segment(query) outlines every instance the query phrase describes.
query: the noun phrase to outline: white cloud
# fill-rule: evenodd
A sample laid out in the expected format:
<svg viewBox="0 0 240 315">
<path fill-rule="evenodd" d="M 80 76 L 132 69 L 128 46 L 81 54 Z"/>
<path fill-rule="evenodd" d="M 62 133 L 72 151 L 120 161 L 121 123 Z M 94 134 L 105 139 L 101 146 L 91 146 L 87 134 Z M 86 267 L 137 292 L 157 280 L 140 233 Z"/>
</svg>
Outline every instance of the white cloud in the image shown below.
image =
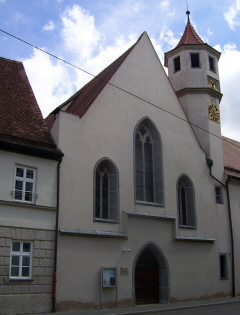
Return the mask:
<svg viewBox="0 0 240 315">
<path fill-rule="evenodd" d="M 87 59 L 91 57 L 95 49 L 98 45 L 100 38 L 100 33 L 96 30 L 94 22 L 94 17 L 87 12 L 78 5 L 74 5 L 72 8 L 68 8 L 61 16 L 63 25 L 62 33 L 62 37 L 64 41 L 65 47 L 73 54 L 75 54 L 80 62 Z"/>
<path fill-rule="evenodd" d="M 164 26 L 161 31 L 159 39 L 161 43 L 164 42 L 168 46 L 166 51 L 175 47 L 178 43 L 180 39 L 175 37 L 173 32 L 165 26 Z"/>
<path fill-rule="evenodd" d="M 137 39 L 136 35 L 123 36 L 116 39 L 111 45 L 105 46 L 103 41 L 99 46 L 99 40 L 102 36 L 96 29 L 93 17 L 88 13 L 75 4 L 72 8 L 68 8 L 62 15 L 62 48 L 67 56 L 66 60 L 84 70 L 96 75 L 117 58 L 129 48 Z M 44 117 L 79 89 L 86 83 L 94 77 L 87 74 L 80 70 L 67 65 L 62 62 L 53 59 L 46 54 L 38 50 L 34 49 L 33 53 L 31 57 L 23 61 L 28 76 Z"/>
<path fill-rule="evenodd" d="M 236 0 L 235 4 L 231 5 L 228 10 L 224 15 L 225 20 L 228 22 L 230 29 L 235 30 L 236 27 L 239 26 L 240 26 L 240 0 Z"/>
<path fill-rule="evenodd" d="M 208 28 L 207 33 L 209 36 L 213 35 L 213 32 L 209 29 L 211 28 Z"/>
<path fill-rule="evenodd" d="M 169 8 L 169 1 L 168 0 L 164 0 L 160 2 L 159 5 L 160 8 L 165 9 Z"/>
<path fill-rule="evenodd" d="M 46 31 L 54 30 L 55 28 L 55 23 L 54 25 L 53 21 L 50 20 L 49 23 L 48 22 L 45 26 L 44 24 L 43 30 Z"/>
<path fill-rule="evenodd" d="M 240 115 L 240 96 L 239 92 L 240 72 L 240 51 L 238 51 L 235 44 L 229 45 L 223 45 L 223 49 L 219 46 L 213 47 L 222 52 L 222 54 L 219 62 L 219 66 L 221 90 L 224 91 L 224 94 L 220 105 L 221 109 L 222 134 L 226 136 L 234 139 L 240 141 L 239 127 Z"/>
<path fill-rule="evenodd" d="M 41 110 L 44 117 L 57 106 L 63 102 L 75 92 L 74 87 L 70 79 L 68 69 L 62 62 L 58 61 L 54 63 L 50 57 L 46 54 L 38 50 L 34 49 L 33 54 L 29 59 L 23 60 L 24 66 L 38 102 L 41 106 Z"/>
<path fill-rule="evenodd" d="M 162 10 L 163 11 L 167 12 L 167 16 L 174 16 L 176 13 L 172 6 L 170 8 L 170 5 L 169 0 L 164 0 L 160 2 L 159 5 L 159 6 Z"/>
</svg>

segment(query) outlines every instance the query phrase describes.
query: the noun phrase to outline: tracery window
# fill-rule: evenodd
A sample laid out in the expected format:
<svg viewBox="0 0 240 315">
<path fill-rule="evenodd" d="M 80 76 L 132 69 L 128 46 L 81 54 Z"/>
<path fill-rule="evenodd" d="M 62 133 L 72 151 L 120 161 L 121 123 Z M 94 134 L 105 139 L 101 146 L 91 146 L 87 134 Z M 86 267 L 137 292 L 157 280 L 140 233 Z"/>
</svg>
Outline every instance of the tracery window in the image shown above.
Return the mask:
<svg viewBox="0 0 240 315">
<path fill-rule="evenodd" d="M 95 184 L 94 189 L 94 221 L 103 221 L 118 222 L 119 216 L 118 211 L 119 213 L 119 194 L 118 171 L 114 163 L 108 159 L 104 158 L 99 161 L 96 165 L 94 171 Z"/>
<path fill-rule="evenodd" d="M 100 164 L 97 169 L 96 174 L 96 190 L 95 211 L 95 216 L 98 218 L 108 219 L 109 217 L 109 173 L 107 169 L 104 165 Z"/>
<path fill-rule="evenodd" d="M 179 225 L 182 226 L 187 227 L 191 227 L 195 228 L 196 226 L 195 202 L 194 191 L 194 187 L 190 179 L 187 175 L 183 175 L 179 178 L 177 187 L 178 191 L 178 207 Z"/>
<path fill-rule="evenodd" d="M 162 150 L 162 144 L 159 132 L 155 126 L 149 118 L 144 118 L 139 122 L 135 128 L 134 133 L 134 143 L 135 183 L 135 198 L 136 202 L 145 203 L 152 203 L 158 205 L 163 206 L 164 202 L 163 177 Z"/>
<path fill-rule="evenodd" d="M 136 132 L 135 139 L 135 145 L 136 173 L 136 196 L 137 200 L 141 200 L 150 202 L 154 202 L 154 185 L 153 162 L 153 141 L 151 135 L 149 131 L 145 125 L 141 124 L 138 128 Z"/>
</svg>

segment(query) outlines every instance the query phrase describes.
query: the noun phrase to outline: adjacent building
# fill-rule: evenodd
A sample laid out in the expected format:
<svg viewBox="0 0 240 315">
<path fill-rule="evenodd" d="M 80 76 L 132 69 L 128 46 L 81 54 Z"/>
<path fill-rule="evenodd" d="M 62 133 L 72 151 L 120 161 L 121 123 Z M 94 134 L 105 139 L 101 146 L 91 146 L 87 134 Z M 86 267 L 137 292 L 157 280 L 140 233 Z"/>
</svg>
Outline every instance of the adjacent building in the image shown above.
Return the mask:
<svg viewBox="0 0 240 315">
<path fill-rule="evenodd" d="M 48 312 L 52 309 L 53 278 L 55 262 L 55 237 L 57 205 L 57 179 L 58 167 L 63 154 L 57 148 L 46 126 L 21 62 L 0 58 L 0 161 L 0 172 L 1 176 L 0 189 L 0 314 L 6 314 Z"/>
</svg>

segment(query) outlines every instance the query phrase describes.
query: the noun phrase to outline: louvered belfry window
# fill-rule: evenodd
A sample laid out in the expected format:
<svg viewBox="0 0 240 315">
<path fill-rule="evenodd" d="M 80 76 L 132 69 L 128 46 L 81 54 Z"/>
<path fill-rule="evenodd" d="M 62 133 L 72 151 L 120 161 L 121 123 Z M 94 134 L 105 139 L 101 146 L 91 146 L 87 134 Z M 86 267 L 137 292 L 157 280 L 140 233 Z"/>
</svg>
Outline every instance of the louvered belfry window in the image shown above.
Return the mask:
<svg viewBox="0 0 240 315">
<path fill-rule="evenodd" d="M 153 142 L 151 134 L 148 129 L 145 125 L 141 124 L 137 129 L 135 136 L 135 160 L 136 166 L 135 164 L 136 170 L 136 200 L 150 202 L 154 202 L 154 173 L 153 169 L 154 165 L 153 156 L 154 156 L 153 149 Z"/>
</svg>

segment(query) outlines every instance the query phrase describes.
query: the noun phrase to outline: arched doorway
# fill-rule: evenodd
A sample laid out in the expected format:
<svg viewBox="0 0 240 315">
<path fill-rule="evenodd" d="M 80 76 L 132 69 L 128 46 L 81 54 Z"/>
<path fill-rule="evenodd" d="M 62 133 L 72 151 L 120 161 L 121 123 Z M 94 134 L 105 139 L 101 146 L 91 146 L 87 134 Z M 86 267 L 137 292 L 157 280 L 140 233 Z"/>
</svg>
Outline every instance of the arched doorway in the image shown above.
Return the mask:
<svg viewBox="0 0 240 315">
<path fill-rule="evenodd" d="M 135 300 L 136 304 L 146 304 L 163 303 L 167 303 L 169 299 L 169 269 L 167 261 L 163 253 L 159 247 L 155 244 L 153 242 L 149 242 L 144 246 L 140 249 L 134 261 L 133 267 L 133 271 L 134 291 Z"/>
</svg>

